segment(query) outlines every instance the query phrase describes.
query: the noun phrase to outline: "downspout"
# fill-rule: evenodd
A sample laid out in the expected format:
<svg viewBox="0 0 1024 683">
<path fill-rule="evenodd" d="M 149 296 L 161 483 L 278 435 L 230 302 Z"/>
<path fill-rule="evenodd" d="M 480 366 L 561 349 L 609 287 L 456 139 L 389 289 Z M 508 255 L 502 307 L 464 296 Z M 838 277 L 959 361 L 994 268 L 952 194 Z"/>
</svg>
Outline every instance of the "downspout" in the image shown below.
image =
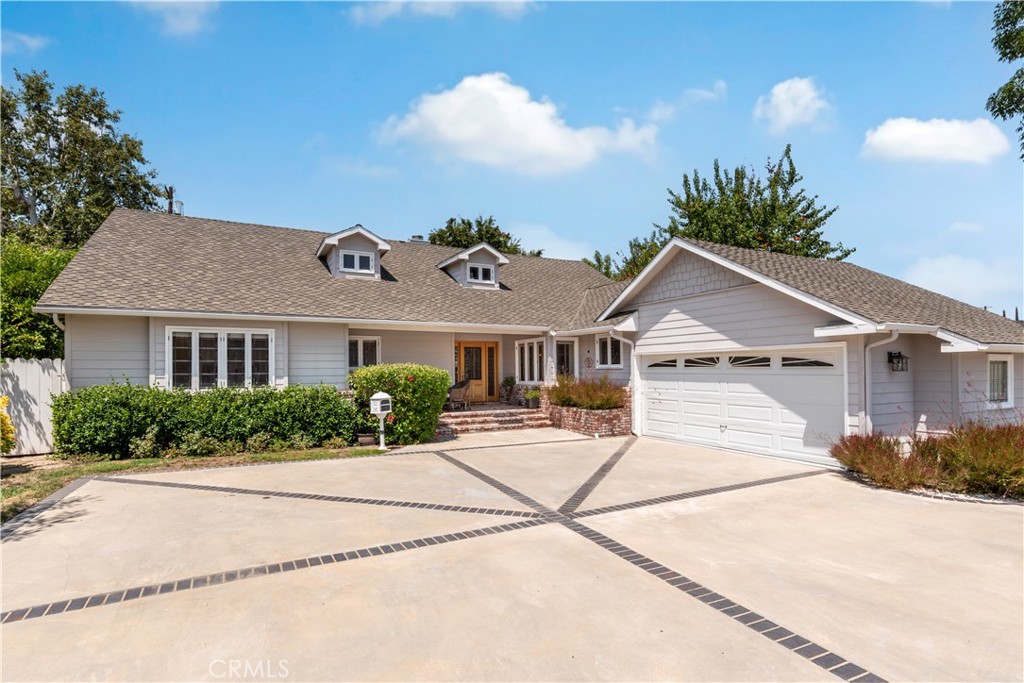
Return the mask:
<svg viewBox="0 0 1024 683">
<path fill-rule="evenodd" d="M 877 347 L 891 343 L 900 337 L 900 331 L 893 331 L 888 338 L 874 342 L 865 346 L 864 351 L 864 390 L 865 424 L 862 428 L 863 433 L 869 434 L 873 431 L 871 413 L 871 377 L 872 373 L 871 362 L 871 350 Z"/>
<path fill-rule="evenodd" d="M 52 313 L 52 319 L 54 323 L 61 331 L 65 331 L 65 324 L 60 321 L 58 313 Z"/>
<path fill-rule="evenodd" d="M 633 342 L 617 334 L 616 330 L 613 327 L 609 332 L 610 337 L 630 346 L 630 377 L 629 381 L 630 395 L 630 400 L 632 404 L 631 416 L 632 420 L 632 432 L 638 435 L 639 408 L 640 404 L 637 400 L 636 391 L 636 379 L 638 371 L 635 350 L 635 346 Z"/>
</svg>

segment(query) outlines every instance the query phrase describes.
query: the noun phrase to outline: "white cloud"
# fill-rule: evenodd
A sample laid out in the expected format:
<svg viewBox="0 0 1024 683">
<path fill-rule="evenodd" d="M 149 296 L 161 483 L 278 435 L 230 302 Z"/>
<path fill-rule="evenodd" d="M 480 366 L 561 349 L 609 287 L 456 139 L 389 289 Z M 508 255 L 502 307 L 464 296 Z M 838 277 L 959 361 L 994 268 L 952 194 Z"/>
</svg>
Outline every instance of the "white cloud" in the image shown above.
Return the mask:
<svg viewBox="0 0 1024 683">
<path fill-rule="evenodd" d="M 984 226 L 979 222 L 954 221 L 948 228 L 948 233 L 967 233 L 978 234 L 984 232 Z"/>
<path fill-rule="evenodd" d="M 355 23 L 363 25 L 378 25 L 390 19 L 405 16 L 420 16 L 450 18 L 466 8 L 479 8 L 488 10 L 502 17 L 511 19 L 520 17 L 529 8 L 530 0 L 511 0 L 503 2 L 488 2 L 479 0 L 444 1 L 442 0 L 381 0 L 381 1 L 362 3 L 356 5 L 349 10 L 349 15 Z"/>
<path fill-rule="evenodd" d="M 614 130 L 598 126 L 572 128 L 560 117 L 557 106 L 546 99 L 534 100 L 527 89 L 512 83 L 508 75 L 499 72 L 465 77 L 453 89 L 423 96 L 414 102 L 409 113 L 402 117 L 392 116 L 381 129 L 381 138 L 387 142 L 408 139 L 432 148 L 441 154 L 485 165 L 532 175 L 552 175 L 579 169 L 595 161 L 601 154 L 612 151 L 644 153 L 653 150 L 658 128 L 652 124 L 638 127 L 631 119 L 623 118 Z"/>
<path fill-rule="evenodd" d="M 219 3 L 199 0 L 188 0 L 179 2 L 160 2 L 156 1 L 138 2 L 133 3 L 136 7 L 154 13 L 161 19 L 163 33 L 175 36 L 184 36 L 196 34 L 208 28 L 213 13 Z"/>
<path fill-rule="evenodd" d="M 791 78 L 772 87 L 769 95 L 763 95 L 758 98 L 753 111 L 754 119 L 768 122 L 772 134 L 780 134 L 795 126 L 815 124 L 820 116 L 832 108 L 825 99 L 824 89 L 817 86 L 811 78 Z"/>
<path fill-rule="evenodd" d="M 520 241 L 523 248 L 527 250 L 542 249 L 544 257 L 563 259 L 578 260 L 584 257 L 592 257 L 596 248 L 591 244 L 562 237 L 546 225 L 539 223 L 513 221 L 506 225 L 505 229 Z"/>
<path fill-rule="evenodd" d="M 687 89 L 682 96 L 673 102 L 664 102 L 659 100 L 652 108 L 648 115 L 649 120 L 653 122 L 664 122 L 673 119 L 680 109 L 699 103 L 719 101 L 725 100 L 727 96 L 727 83 L 722 80 L 716 80 L 710 89 L 700 88 Z"/>
<path fill-rule="evenodd" d="M 50 43 L 50 39 L 45 36 L 21 33 L 4 29 L 0 34 L 0 51 L 4 54 L 24 54 L 31 55 L 44 48 Z"/>
<path fill-rule="evenodd" d="M 911 283 L 946 295 L 977 306 L 989 306 L 1001 308 L 1008 305 L 1012 310 L 1013 302 L 1022 300 L 1022 279 L 1021 263 L 1012 259 L 999 259 L 989 262 L 956 254 L 920 257 L 905 270 L 902 278 Z"/>
<path fill-rule="evenodd" d="M 931 119 L 927 121 L 911 118 L 890 118 L 874 129 L 867 131 L 862 151 L 864 156 L 904 160 L 951 161 L 985 164 L 1008 151 L 1011 145 L 1003 132 L 987 119 L 979 118 L 972 121 L 952 119 Z"/>
</svg>

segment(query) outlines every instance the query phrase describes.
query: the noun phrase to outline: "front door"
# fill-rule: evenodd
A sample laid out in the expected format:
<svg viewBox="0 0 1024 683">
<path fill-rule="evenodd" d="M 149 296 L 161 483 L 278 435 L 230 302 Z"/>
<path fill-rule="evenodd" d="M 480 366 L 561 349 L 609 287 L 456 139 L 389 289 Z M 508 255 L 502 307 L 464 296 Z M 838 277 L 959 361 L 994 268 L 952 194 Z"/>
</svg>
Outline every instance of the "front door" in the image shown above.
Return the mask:
<svg viewBox="0 0 1024 683">
<path fill-rule="evenodd" d="M 470 380 L 468 399 L 472 402 L 486 402 L 498 400 L 497 360 L 498 346 L 496 342 L 456 342 L 456 374 L 457 380 Z"/>
</svg>

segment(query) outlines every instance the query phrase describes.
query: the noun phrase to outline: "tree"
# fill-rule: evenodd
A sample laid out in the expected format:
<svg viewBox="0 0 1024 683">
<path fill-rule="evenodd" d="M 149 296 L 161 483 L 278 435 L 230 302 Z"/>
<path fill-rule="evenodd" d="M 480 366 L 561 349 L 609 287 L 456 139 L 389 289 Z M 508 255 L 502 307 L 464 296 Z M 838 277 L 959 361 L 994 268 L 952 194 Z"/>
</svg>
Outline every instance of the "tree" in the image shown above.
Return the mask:
<svg viewBox="0 0 1024 683">
<path fill-rule="evenodd" d="M 787 145 L 777 164 L 768 159 L 765 168 L 768 178 L 762 179 L 752 170 L 740 165 L 733 171 L 722 171 L 718 159 L 714 163 L 713 177 L 709 180 L 694 170 L 692 179 L 684 172 L 681 194 L 668 189 L 671 214 L 667 226 L 656 225 L 650 236 L 634 238 L 627 244 L 626 253 L 620 252 L 612 272 L 618 280 L 636 276 L 673 237 L 684 237 L 748 248 L 819 258 L 842 260 L 855 251 L 840 244 L 834 245 L 822 238 L 822 227 L 838 208 L 817 207 L 818 196 L 809 197 L 799 185 L 804 179 L 797 171 L 791 155 L 791 146 Z M 596 252 L 594 264 L 611 258 Z"/>
<path fill-rule="evenodd" d="M 1014 0 L 1005 0 L 995 8 L 993 25 L 994 35 L 992 43 L 999 56 L 999 61 L 1011 64 L 1018 60 L 1024 59 L 1024 3 Z M 1006 83 L 996 90 L 987 100 L 987 109 L 994 117 L 1004 120 L 1011 120 L 1019 117 L 1017 129 L 1020 141 L 1021 159 L 1024 160 L 1024 66 L 1020 66 Z"/>
<path fill-rule="evenodd" d="M 519 239 L 515 238 L 509 233 L 502 230 L 496 223 L 492 215 L 486 219 L 479 215 L 476 219 L 471 220 L 463 218 L 449 218 L 444 227 L 430 232 L 428 239 L 429 243 L 460 248 L 467 248 L 483 242 L 488 244 L 504 254 L 517 254 L 535 256 L 542 256 L 542 250 L 525 250 L 521 247 Z"/>
<path fill-rule="evenodd" d="M 72 248 L 81 246 L 115 207 L 154 209 L 163 194 L 154 182 L 157 172 L 147 169 L 141 140 L 115 129 L 122 112 L 109 108 L 103 92 L 81 85 L 69 86 L 56 98 L 46 72 L 14 72 L 18 85 L 17 89 L 0 88 L 0 125 L 2 129 L 2 190 L 0 215 L 6 233 L 35 243 Z"/>
<path fill-rule="evenodd" d="M 32 308 L 49 285 L 73 257 L 75 250 L 50 247 L 27 243 L 15 237 L 6 237 L 0 250 L 0 340 L 0 352 L 4 357 L 27 358 L 63 358 L 64 334 L 50 318 L 33 312 Z"/>
</svg>

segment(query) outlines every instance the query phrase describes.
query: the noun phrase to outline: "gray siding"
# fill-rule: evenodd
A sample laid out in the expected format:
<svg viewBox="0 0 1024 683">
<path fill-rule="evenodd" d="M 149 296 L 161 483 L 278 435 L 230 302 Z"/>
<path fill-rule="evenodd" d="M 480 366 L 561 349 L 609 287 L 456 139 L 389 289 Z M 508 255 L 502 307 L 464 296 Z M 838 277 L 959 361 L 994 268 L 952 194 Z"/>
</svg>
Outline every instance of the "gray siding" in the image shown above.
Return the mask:
<svg viewBox="0 0 1024 683">
<path fill-rule="evenodd" d="M 341 250 L 367 252 L 374 254 L 374 268 L 375 276 L 379 278 L 381 274 L 380 255 L 377 250 L 377 243 L 358 233 L 347 237 L 340 241 L 338 245 L 329 251 L 327 259 L 331 274 L 337 277 L 371 277 L 367 275 L 363 275 L 341 272 L 340 255 Z"/>
<path fill-rule="evenodd" d="M 500 269 L 497 263 L 497 259 L 490 253 L 482 249 L 470 255 L 468 262 L 463 260 L 457 260 L 445 267 L 446 272 L 462 286 L 468 286 L 486 288 L 497 288 L 500 284 Z M 468 270 L 470 262 L 474 264 L 488 265 L 493 268 L 495 283 L 494 285 L 485 285 L 477 283 L 470 283 L 468 279 Z"/>
<path fill-rule="evenodd" d="M 634 303 L 650 303 L 753 284 L 753 280 L 689 252 L 683 251 L 674 257 L 670 263 L 633 299 Z"/>
<path fill-rule="evenodd" d="M 888 352 L 901 352 L 905 355 L 913 356 L 913 337 L 905 334 L 892 343 L 870 350 L 871 386 L 871 424 L 873 430 L 893 434 L 902 433 L 907 434 L 916 430 L 917 420 L 915 401 L 915 378 L 918 374 L 916 364 L 912 357 L 907 371 L 893 372 L 890 368 L 887 359 Z M 869 335 L 866 339 L 866 345 L 884 339 L 888 335 Z"/>
<path fill-rule="evenodd" d="M 956 398 L 955 377 L 956 354 L 942 353 L 940 340 L 929 335 L 914 335 L 909 361 L 914 373 L 914 386 L 916 431 L 926 431 L 943 430 L 957 421 L 958 409 Z"/>
<path fill-rule="evenodd" d="M 959 389 L 963 418 L 977 418 L 988 421 L 999 422 L 1021 421 L 1021 417 L 1024 413 L 1024 354 L 1013 354 L 1013 407 L 1008 409 L 989 409 L 987 401 L 988 389 L 988 357 L 993 354 L 981 353 L 959 354 Z"/>
<path fill-rule="evenodd" d="M 831 322 L 831 316 L 760 284 L 712 292 L 701 295 L 640 306 L 637 351 L 641 353 L 657 353 L 712 349 L 721 350 L 750 347 L 767 347 L 797 344 L 814 344 L 823 341 L 814 337 L 813 328 Z"/>
<path fill-rule="evenodd" d="M 416 363 L 434 366 L 448 371 L 454 377 L 454 335 L 448 332 L 427 332 L 365 329 L 361 328 L 350 328 L 349 336 L 360 336 L 381 337 L 381 361 L 387 363 Z"/>
<path fill-rule="evenodd" d="M 128 381 L 134 384 L 149 384 L 148 318 L 132 316 L 104 316 L 75 314 L 66 316 L 66 361 L 65 370 L 72 390 L 91 385 Z"/>
<path fill-rule="evenodd" d="M 288 361 L 287 357 L 288 339 L 286 323 L 270 321 L 240 321 L 211 318 L 150 318 L 149 331 L 150 365 L 154 385 L 164 387 L 169 386 L 165 360 L 166 353 L 167 327 L 227 329 L 268 329 L 274 331 L 274 384 L 279 387 L 288 386 Z"/>
<path fill-rule="evenodd" d="M 630 344 L 621 343 L 622 353 L 622 368 L 597 368 L 597 362 L 598 358 L 597 335 L 586 335 L 578 338 L 578 348 L 579 362 L 578 375 L 583 378 L 594 379 L 606 376 L 614 383 L 625 385 L 629 383 L 632 357 Z M 588 357 L 592 360 L 592 366 L 588 369 L 586 363 Z"/>
<path fill-rule="evenodd" d="M 291 322 L 287 324 L 288 332 L 287 354 L 289 371 L 288 381 L 292 384 L 328 384 L 340 387 L 347 386 L 347 341 L 345 325 L 340 324 Z"/>
</svg>

